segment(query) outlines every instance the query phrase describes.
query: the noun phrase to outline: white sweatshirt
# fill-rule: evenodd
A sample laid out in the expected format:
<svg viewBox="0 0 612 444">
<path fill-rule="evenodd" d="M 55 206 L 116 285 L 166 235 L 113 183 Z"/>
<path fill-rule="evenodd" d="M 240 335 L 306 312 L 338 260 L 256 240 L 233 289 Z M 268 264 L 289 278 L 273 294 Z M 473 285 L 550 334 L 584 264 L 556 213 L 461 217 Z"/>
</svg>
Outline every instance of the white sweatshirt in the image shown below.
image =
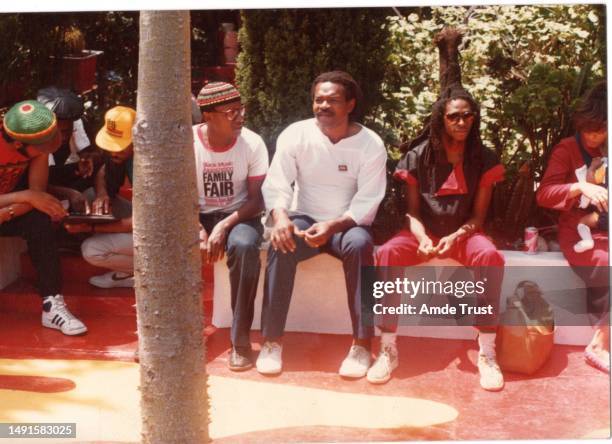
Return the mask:
<svg viewBox="0 0 612 444">
<path fill-rule="evenodd" d="M 386 163 L 387 155 L 383 142 L 377 134 L 362 125 L 359 132 L 334 144 L 320 131 L 314 118 L 297 122 L 289 126 L 278 136 L 276 152 L 262 188 L 267 212 L 276 209 L 284 209 L 294 213 L 307 215 L 318 221 L 325 221 L 348 215 L 359 225 L 371 225 L 380 203 L 384 197 L 386 185 Z M 292 186 L 295 182 L 295 198 Z"/>
</svg>

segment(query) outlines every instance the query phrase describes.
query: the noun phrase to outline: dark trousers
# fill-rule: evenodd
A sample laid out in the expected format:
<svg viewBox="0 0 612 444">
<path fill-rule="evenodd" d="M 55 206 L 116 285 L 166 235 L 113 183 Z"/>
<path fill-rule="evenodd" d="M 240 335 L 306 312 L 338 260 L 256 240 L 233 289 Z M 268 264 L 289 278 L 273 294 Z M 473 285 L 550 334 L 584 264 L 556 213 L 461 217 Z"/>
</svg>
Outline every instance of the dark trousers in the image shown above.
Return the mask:
<svg viewBox="0 0 612 444">
<path fill-rule="evenodd" d="M 34 209 L 25 214 L 7 222 L 0 224 L 0 236 L 19 236 L 26 240 L 29 254 L 37 274 L 37 285 L 40 296 L 44 297 L 61 293 L 61 280 L 60 263 L 55 234 L 49 215 Z"/>
<path fill-rule="evenodd" d="M 277 339 L 283 335 L 293 290 L 297 264 L 302 261 L 313 257 L 321 253 L 328 253 L 341 260 L 343 264 L 344 273 L 353 332 L 353 337 L 359 339 L 371 338 L 374 334 L 373 323 L 364 321 L 364 314 L 369 310 L 361 308 L 363 303 L 365 307 L 371 307 L 374 299 L 367 301 L 362 299 L 361 288 L 361 267 L 373 265 L 373 243 L 369 228 L 361 226 L 355 226 L 343 232 L 334 234 L 326 244 L 318 248 L 313 248 L 307 245 L 303 239 L 295 237 L 296 248 L 294 252 L 283 253 L 270 247 L 268 251 L 262 312 L 262 335 L 269 340 Z M 290 218 L 300 230 L 305 230 L 316 222 L 308 216 L 296 216 Z"/>
<path fill-rule="evenodd" d="M 229 271 L 231 290 L 231 304 L 233 315 L 233 320 L 231 330 L 231 341 L 234 347 L 250 347 L 250 339 L 249 335 L 254 315 L 254 305 L 261 266 L 260 255 L 260 247 L 262 239 L 263 228 L 259 218 L 254 218 L 236 224 L 229 232 L 226 243 L 227 263 Z M 212 214 L 200 214 L 200 222 L 209 235 L 216 224 L 228 214 L 214 213 Z"/>
</svg>

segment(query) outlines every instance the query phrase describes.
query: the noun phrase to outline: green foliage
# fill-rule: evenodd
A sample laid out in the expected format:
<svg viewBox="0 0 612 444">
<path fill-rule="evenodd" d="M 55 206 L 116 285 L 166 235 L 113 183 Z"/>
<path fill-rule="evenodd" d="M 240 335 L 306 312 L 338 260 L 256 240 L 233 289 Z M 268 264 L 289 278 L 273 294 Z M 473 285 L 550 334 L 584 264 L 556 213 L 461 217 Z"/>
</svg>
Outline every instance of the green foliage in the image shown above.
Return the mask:
<svg viewBox="0 0 612 444">
<path fill-rule="evenodd" d="M 42 83 L 52 65 L 49 60 L 49 55 L 56 55 L 63 52 L 62 30 L 68 28 L 71 23 L 71 14 L 0 14 L 0 56 L 0 91 L 5 87 L 15 88 L 19 82 L 28 81 L 23 92 L 29 95 L 36 91 Z M 37 81 L 29 81 L 31 79 L 41 79 Z"/>
<path fill-rule="evenodd" d="M 530 158 L 536 162 L 535 171 L 539 176 L 544 165 L 541 161 L 556 142 L 570 130 L 569 115 L 572 105 L 594 78 L 604 76 L 605 34 L 605 10 L 603 5 L 561 5 L 557 6 L 499 6 L 414 8 L 408 11 L 406 17 L 389 17 L 393 50 L 388 60 L 389 69 L 385 79 L 385 99 L 378 123 L 385 128 L 389 143 L 409 139 L 416 135 L 438 94 L 438 52 L 432 42 L 435 34 L 445 26 L 461 26 L 466 31 L 461 48 L 463 83 L 482 106 L 482 133 L 485 144 L 497 151 L 510 170 L 514 171 L 522 160 Z"/>
<path fill-rule="evenodd" d="M 88 105 L 86 113 L 89 128 L 94 129 L 102 125 L 104 112 L 113 106 L 120 104 L 135 107 L 136 101 L 139 28 L 139 12 L 110 12 L 68 13 L 0 14 L 0 66 L 0 106 L 34 96 L 37 90 L 55 82 L 58 76 L 58 62 L 62 55 L 74 52 L 75 45 L 81 46 L 80 36 L 84 37 L 86 49 L 100 50 L 104 53 L 97 61 L 97 90 L 86 97 Z M 194 11 L 192 31 L 193 62 L 194 66 L 215 65 L 212 48 L 216 42 L 217 20 L 221 18 L 231 19 L 233 13 L 212 11 Z"/>
<path fill-rule="evenodd" d="M 533 68 L 526 82 L 513 91 L 503 106 L 502 113 L 514 119 L 516 131 L 527 138 L 531 149 L 529 153 L 536 171 L 541 173 L 542 167 L 541 156 L 548 151 L 552 144 L 560 139 L 570 128 L 569 113 L 572 103 L 577 97 L 572 97 L 571 92 L 576 82 L 577 76 L 575 70 L 563 69 L 555 69 L 551 65 L 537 64 Z"/>
<path fill-rule="evenodd" d="M 482 120 L 481 133 L 484 143 L 497 152 L 506 168 L 506 181 L 496 187 L 492 204 L 492 232 L 504 247 L 508 247 L 517 233 L 522 233 L 522 227 L 508 227 L 510 219 L 531 225 L 549 225 L 554 222 L 550 213 L 538 208 L 533 197 L 534 181 L 539 181 L 552 147 L 563 137 L 571 133 L 571 111 L 576 101 L 593 81 L 605 75 L 605 8 L 601 5 L 562 5 L 558 6 L 499 6 L 465 7 L 402 8 L 403 17 L 395 16 L 389 17 L 391 53 L 388 59 L 384 87 L 384 99 L 375 113 L 392 158 L 398 158 L 397 145 L 414 137 L 419 133 L 439 93 L 438 51 L 433 42 L 434 36 L 445 26 L 461 27 L 466 31 L 460 49 L 463 84 L 481 105 Z M 379 221 L 393 219 L 392 193 L 400 193 L 400 189 L 390 189 L 383 204 L 390 208 Z M 524 194 L 521 190 L 531 190 L 528 196 Z"/>
<path fill-rule="evenodd" d="M 8 105 L 15 101 L 34 97 L 38 89 L 52 84 L 56 84 L 60 75 L 61 57 L 68 54 L 73 54 L 84 45 L 86 49 L 103 50 L 104 54 L 97 59 L 98 87 L 95 92 L 87 95 L 86 99 L 90 105 L 86 111 L 90 126 L 96 127 L 101 123 L 104 111 L 117 103 L 135 106 L 138 48 L 138 12 L 98 12 L 91 13 L 7 14 L 0 15 L 0 37 L 5 43 L 0 51 L 0 65 L 7 68 L 0 71 L 0 93 L 17 89 L 19 93 L 9 97 L 0 97 L 0 101 Z M 114 73 L 115 81 L 107 81 L 107 73 L 111 69 Z"/>
<path fill-rule="evenodd" d="M 389 55 L 388 32 L 386 17 L 391 9 L 334 9 L 330 10 L 295 10 L 265 11 L 251 10 L 242 12 L 242 26 L 239 36 L 242 49 L 238 62 L 237 80 L 243 99 L 248 109 L 247 124 L 262 135 L 271 150 L 279 133 L 290 123 L 312 116 L 310 90 L 313 79 L 322 72 L 338 69 L 349 72 L 362 87 L 364 95 L 365 124 L 376 125 L 372 112 L 383 99 L 381 85 Z"/>
<path fill-rule="evenodd" d="M 484 143 L 497 152 L 506 168 L 506 182 L 498 186 L 493 198 L 493 221 L 507 236 L 513 235 L 504 225 L 508 218 L 510 197 L 516 195 L 519 170 L 528 171 L 531 190 L 541 176 L 552 148 L 560 139 L 571 133 L 571 112 L 577 100 L 596 79 L 605 76 L 605 9 L 603 5 L 561 5 L 557 6 L 499 6 L 414 8 L 403 11 L 404 17 L 389 17 L 392 49 L 384 86 L 385 101 L 381 102 L 378 122 L 383 127 L 391 156 L 397 156 L 392 146 L 416 136 L 439 93 L 438 51 L 433 42 L 434 35 L 445 26 L 463 27 L 465 33 L 461 47 L 462 82 L 480 104 L 482 116 L 481 133 Z M 520 205 L 520 219 L 530 225 L 551 224 L 550 214 L 538 208 L 532 196 Z"/>
</svg>

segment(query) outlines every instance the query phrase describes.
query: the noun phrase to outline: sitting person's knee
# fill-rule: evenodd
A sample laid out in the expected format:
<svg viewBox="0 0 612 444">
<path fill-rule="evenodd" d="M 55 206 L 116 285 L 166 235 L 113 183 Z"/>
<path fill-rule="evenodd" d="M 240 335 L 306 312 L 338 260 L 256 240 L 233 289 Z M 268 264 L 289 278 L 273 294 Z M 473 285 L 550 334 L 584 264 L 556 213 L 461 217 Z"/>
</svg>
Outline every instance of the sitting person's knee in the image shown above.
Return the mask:
<svg viewBox="0 0 612 444">
<path fill-rule="evenodd" d="M 476 262 L 482 265 L 486 265 L 501 266 L 505 265 L 505 259 L 502 253 L 494 247 L 486 248 L 479 251 L 476 258 Z"/>
<path fill-rule="evenodd" d="M 87 261 L 91 263 L 95 263 L 97 258 L 103 255 L 103 251 L 100 247 L 99 243 L 95 237 L 90 237 L 83 242 L 81 248 L 83 258 Z"/>
<path fill-rule="evenodd" d="M 346 234 L 347 238 L 343 249 L 346 254 L 363 254 L 373 256 L 374 244 L 371 235 L 367 231 L 360 229 L 362 230 L 354 230 Z"/>
<path fill-rule="evenodd" d="M 48 228 L 52 228 L 52 222 L 50 216 L 45 213 L 40 211 L 36 209 L 32 209 L 32 210 L 22 216 L 27 221 L 27 225 L 43 230 Z"/>
<path fill-rule="evenodd" d="M 238 239 L 236 240 L 232 240 L 232 242 L 228 242 L 227 249 L 228 255 L 241 255 L 239 256 L 248 255 L 250 256 L 255 255 L 259 255 L 259 244 L 256 240 L 248 239 Z"/>
<path fill-rule="evenodd" d="M 41 237 L 45 238 L 54 235 L 53 224 L 49 215 L 40 211 L 34 209 L 19 217 L 23 220 L 22 228 L 24 231 L 24 238 L 34 238 Z"/>
<path fill-rule="evenodd" d="M 378 266 L 383 266 L 388 264 L 390 259 L 400 259 L 401 257 L 399 250 L 388 243 L 378 246 L 374 254 L 375 264 L 380 265 Z"/>
</svg>

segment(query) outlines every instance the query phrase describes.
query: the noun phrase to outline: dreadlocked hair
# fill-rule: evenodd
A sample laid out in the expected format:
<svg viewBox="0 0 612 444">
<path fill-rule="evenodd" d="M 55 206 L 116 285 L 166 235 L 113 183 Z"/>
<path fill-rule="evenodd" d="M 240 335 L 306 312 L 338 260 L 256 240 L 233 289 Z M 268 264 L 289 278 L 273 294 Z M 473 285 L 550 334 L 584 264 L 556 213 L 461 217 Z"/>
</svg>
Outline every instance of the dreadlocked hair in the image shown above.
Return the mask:
<svg viewBox="0 0 612 444">
<path fill-rule="evenodd" d="M 428 140 L 428 146 L 424 154 L 424 164 L 429 167 L 444 161 L 446 157 L 442 141 L 442 136 L 444 132 L 444 121 L 446 106 L 452 100 L 464 100 L 469 103 L 471 109 L 475 114 L 474 120 L 466 142 L 466 159 L 475 164 L 481 160 L 483 147 L 480 135 L 480 107 L 468 91 L 461 84 L 461 71 L 459 61 L 459 46 L 462 40 L 463 33 L 455 28 L 445 28 L 435 36 L 434 41 L 438 48 L 440 59 L 439 65 L 440 95 L 438 99 L 432 106 L 432 113 L 425 120 L 423 129 L 418 136 L 400 147 L 402 152 L 408 151 Z"/>
</svg>

